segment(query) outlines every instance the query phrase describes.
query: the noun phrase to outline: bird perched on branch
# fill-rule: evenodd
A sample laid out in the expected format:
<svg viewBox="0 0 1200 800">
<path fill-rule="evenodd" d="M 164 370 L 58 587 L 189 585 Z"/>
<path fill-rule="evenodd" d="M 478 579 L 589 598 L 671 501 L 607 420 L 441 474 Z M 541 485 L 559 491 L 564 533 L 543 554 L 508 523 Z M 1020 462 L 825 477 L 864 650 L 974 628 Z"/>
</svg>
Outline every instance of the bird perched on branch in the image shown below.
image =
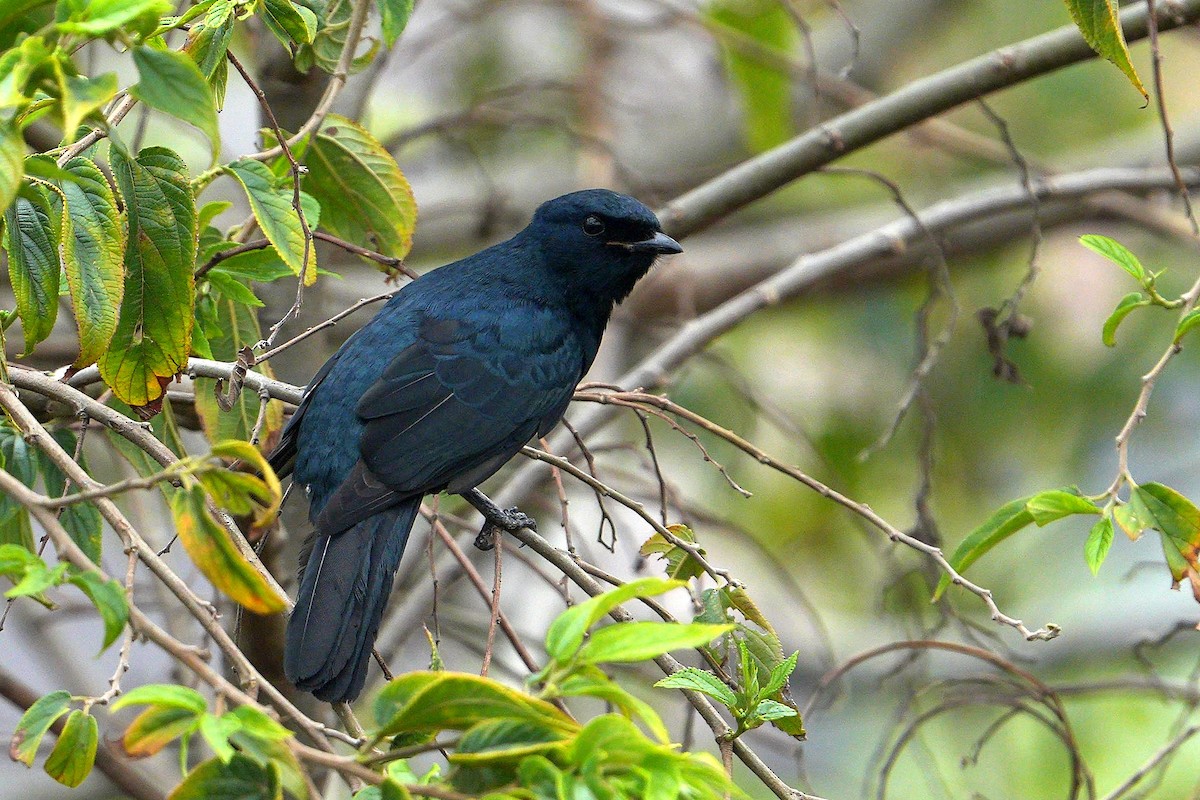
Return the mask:
<svg viewBox="0 0 1200 800">
<path fill-rule="evenodd" d="M 275 471 L 306 489 L 315 530 L 302 552 L 299 596 L 287 626 L 284 671 L 296 686 L 332 702 L 356 698 L 365 683 L 368 663 L 397 568 L 424 495 L 444 491 L 463 494 L 494 524 L 510 530 L 533 524 L 524 514 L 496 509 L 475 487 L 493 474 L 533 437 L 544 435 L 563 417 L 575 387 L 592 364 L 614 305 L 626 297 L 659 255 L 682 252 L 677 242 L 665 234 L 652 211 L 633 198 L 605 190 L 586 190 L 565 195 L 540 205 L 528 226 L 509 240 L 424 275 L 405 287 L 335 353 L 313 379 L 269 460 Z"/>
</svg>

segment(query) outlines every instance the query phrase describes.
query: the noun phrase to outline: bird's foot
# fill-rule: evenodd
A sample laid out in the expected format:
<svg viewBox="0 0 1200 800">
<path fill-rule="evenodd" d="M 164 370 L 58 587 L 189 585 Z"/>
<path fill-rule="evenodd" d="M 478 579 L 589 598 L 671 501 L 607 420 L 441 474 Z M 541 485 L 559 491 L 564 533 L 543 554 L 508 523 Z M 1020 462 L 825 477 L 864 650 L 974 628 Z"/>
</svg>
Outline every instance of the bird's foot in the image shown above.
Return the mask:
<svg viewBox="0 0 1200 800">
<path fill-rule="evenodd" d="M 486 521 L 473 543 L 476 548 L 485 551 L 491 551 L 495 546 L 496 536 L 505 531 L 511 533 L 526 528 L 536 532 L 536 520 L 520 511 L 516 506 L 508 509 L 490 509 L 485 513 Z"/>
</svg>

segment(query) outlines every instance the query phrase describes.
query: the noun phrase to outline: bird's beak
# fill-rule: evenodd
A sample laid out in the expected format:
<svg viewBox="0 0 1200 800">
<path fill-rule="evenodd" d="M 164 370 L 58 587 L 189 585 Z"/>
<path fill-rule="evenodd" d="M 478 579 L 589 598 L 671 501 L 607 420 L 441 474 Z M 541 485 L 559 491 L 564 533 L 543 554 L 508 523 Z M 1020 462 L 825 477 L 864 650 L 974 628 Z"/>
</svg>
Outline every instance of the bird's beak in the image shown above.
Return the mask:
<svg viewBox="0 0 1200 800">
<path fill-rule="evenodd" d="M 632 252 L 646 252 L 660 254 L 676 254 L 681 253 L 683 249 L 678 242 L 659 230 L 652 238 L 636 242 L 610 242 L 609 244 L 622 247 Z"/>
</svg>

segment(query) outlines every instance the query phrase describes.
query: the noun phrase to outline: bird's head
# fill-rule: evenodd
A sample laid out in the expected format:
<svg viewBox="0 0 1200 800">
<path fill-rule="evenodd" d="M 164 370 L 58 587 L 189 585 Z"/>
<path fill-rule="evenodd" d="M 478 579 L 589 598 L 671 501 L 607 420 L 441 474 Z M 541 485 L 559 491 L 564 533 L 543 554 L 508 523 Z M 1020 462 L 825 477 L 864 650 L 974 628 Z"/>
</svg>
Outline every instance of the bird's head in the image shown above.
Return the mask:
<svg viewBox="0 0 1200 800">
<path fill-rule="evenodd" d="M 615 303 L 625 298 L 639 279 L 647 272 L 659 255 L 681 253 L 682 249 L 675 240 L 663 233 L 658 219 L 648 207 L 632 197 L 603 189 L 590 189 L 570 193 L 546 202 L 538 208 L 528 229 L 540 242 L 550 268 L 567 279 L 573 288 L 593 294 L 599 300 Z"/>
</svg>

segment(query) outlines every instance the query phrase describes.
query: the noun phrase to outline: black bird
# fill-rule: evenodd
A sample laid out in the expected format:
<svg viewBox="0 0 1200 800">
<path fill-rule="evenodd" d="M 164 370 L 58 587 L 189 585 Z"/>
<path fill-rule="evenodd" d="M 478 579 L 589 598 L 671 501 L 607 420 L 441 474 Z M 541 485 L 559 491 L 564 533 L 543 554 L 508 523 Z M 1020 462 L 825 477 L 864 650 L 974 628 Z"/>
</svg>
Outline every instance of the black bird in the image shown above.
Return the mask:
<svg viewBox="0 0 1200 800">
<path fill-rule="evenodd" d="M 474 488 L 497 471 L 532 438 L 546 434 L 563 416 L 575 387 L 592 364 L 614 305 L 626 297 L 659 255 L 682 252 L 677 242 L 663 233 L 653 211 L 631 197 L 596 188 L 565 195 L 540 205 L 527 227 L 507 241 L 426 274 L 406 286 L 336 352 L 314 377 L 269 461 L 276 471 L 306 489 L 315 530 L 302 552 L 299 596 L 287 626 L 284 670 L 293 684 L 328 702 L 355 699 L 363 687 L 372 648 L 397 569 L 423 496 L 443 491 L 466 494 L 478 505 L 487 501 Z M 509 526 L 529 521 L 521 515 L 512 515 Z"/>
</svg>

